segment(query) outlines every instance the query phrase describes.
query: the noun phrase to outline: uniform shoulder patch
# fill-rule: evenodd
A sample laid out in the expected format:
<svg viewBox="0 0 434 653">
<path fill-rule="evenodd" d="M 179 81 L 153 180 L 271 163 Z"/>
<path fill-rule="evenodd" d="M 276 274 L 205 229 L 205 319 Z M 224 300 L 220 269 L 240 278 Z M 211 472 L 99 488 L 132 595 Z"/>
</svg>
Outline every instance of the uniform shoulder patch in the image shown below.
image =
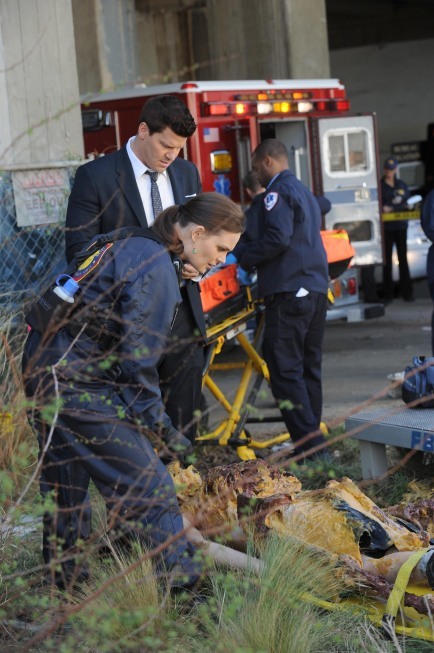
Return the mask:
<svg viewBox="0 0 434 653">
<path fill-rule="evenodd" d="M 264 200 L 264 204 L 267 211 L 269 211 L 274 207 L 277 202 L 279 195 L 278 193 L 274 192 L 270 192 L 265 196 Z"/>
<path fill-rule="evenodd" d="M 80 265 L 76 271 L 72 276 L 78 282 L 85 278 L 88 275 L 98 266 L 105 253 L 113 246 L 113 243 L 107 243 L 100 249 L 96 251 L 91 255 Z"/>
</svg>

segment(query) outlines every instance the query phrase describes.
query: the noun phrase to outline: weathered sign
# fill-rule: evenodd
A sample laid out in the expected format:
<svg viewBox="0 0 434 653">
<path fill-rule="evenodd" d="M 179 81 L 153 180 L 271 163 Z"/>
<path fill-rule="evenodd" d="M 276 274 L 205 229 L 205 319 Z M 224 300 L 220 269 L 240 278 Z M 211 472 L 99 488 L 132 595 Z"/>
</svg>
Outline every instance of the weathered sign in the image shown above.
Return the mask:
<svg viewBox="0 0 434 653">
<path fill-rule="evenodd" d="M 17 226 L 24 227 L 63 222 L 65 218 L 67 202 L 70 190 L 70 184 L 68 172 L 65 168 L 49 168 L 38 170 L 21 170 L 12 172 L 12 179 L 16 211 Z"/>
</svg>

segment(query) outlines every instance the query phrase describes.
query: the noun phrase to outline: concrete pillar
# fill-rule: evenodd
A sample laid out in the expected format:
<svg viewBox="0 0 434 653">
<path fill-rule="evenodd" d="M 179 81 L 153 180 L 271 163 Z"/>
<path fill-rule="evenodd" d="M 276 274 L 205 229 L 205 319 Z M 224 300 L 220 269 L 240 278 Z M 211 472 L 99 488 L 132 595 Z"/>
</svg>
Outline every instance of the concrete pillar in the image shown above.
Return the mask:
<svg viewBox="0 0 434 653">
<path fill-rule="evenodd" d="M 0 165 L 41 164 L 83 157 L 82 130 L 81 123 L 71 0 L 0 0 Z"/>
<path fill-rule="evenodd" d="M 329 77 L 329 63 L 325 0 L 212 0 L 72 0 L 77 53 L 77 61 L 81 94 L 98 92 L 136 83 L 157 84 L 188 79 L 228 79 Z"/>
<path fill-rule="evenodd" d="M 101 92 L 115 89 L 124 86 L 130 86 L 141 80 L 138 65 L 136 30 L 136 19 L 135 0 L 72 0 L 77 56 L 77 65 L 80 83 L 80 94 Z"/>
<path fill-rule="evenodd" d="M 325 0 L 284 0 L 283 4 L 285 9 L 285 24 L 288 46 L 288 69 L 290 78 L 330 78 L 330 67 L 326 15 Z"/>
<path fill-rule="evenodd" d="M 208 64 L 198 67 L 198 79 L 322 78 L 330 76 L 325 0 L 230 0 L 207 0 L 205 7 L 196 11 L 196 20 L 198 24 L 203 23 L 203 13 L 206 13 L 207 34 L 197 30 L 193 34 L 194 52 L 204 57 L 204 37 L 208 45 Z"/>
<path fill-rule="evenodd" d="M 196 64 L 202 61 L 201 52 L 196 60 L 192 54 L 192 16 L 198 8 L 198 0 L 135 0 L 136 14 L 136 31 L 138 64 L 140 72 L 140 81 L 149 85 L 161 84 L 191 79 L 195 79 Z M 201 40 L 206 40 L 206 25 L 204 30 L 200 26 L 197 32 Z M 202 0 L 203 5 L 207 0 Z"/>
</svg>

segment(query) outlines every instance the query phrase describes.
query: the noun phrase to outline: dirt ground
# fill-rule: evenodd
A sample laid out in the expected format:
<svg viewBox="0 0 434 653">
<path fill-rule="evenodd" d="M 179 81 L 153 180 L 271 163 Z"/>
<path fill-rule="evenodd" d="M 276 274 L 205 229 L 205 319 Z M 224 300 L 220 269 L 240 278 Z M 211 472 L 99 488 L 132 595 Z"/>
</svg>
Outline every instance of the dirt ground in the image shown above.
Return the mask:
<svg viewBox="0 0 434 653">
<path fill-rule="evenodd" d="M 386 307 L 385 316 L 361 323 L 333 322 L 327 324 L 323 352 L 323 421 L 335 424 L 342 423 L 349 414 L 366 407 L 366 402 L 377 407 L 403 403 L 399 396 L 394 398 L 387 375 L 403 371 L 415 355 L 431 355 L 431 319 L 432 303 L 429 297 L 425 279 L 415 283 L 416 302 L 408 303 L 398 298 Z M 228 398 L 232 399 L 240 377 L 239 371 L 214 372 L 214 377 Z M 273 400 L 264 382 L 255 403 L 258 413 L 277 416 Z M 210 411 L 210 422 L 213 426 L 227 415 L 207 390 L 206 395 Z M 218 362 L 234 362 L 242 359 L 241 347 L 232 347 L 218 356 Z M 249 429 L 265 429 L 269 432 L 282 431 L 282 423 L 273 427 L 263 424 Z"/>
</svg>

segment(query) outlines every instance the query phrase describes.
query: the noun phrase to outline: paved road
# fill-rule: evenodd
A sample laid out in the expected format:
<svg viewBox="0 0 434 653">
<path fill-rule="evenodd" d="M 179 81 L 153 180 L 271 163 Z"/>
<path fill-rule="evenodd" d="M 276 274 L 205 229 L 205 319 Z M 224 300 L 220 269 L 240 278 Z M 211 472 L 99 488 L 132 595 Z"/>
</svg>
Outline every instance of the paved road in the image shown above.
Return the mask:
<svg viewBox="0 0 434 653">
<path fill-rule="evenodd" d="M 390 381 L 386 378 L 390 374 L 402 372 L 415 355 L 431 355 L 431 321 L 432 303 L 426 288 L 426 282 L 422 281 L 416 284 L 416 302 L 408 303 L 398 299 L 386 306 L 386 313 L 384 317 L 360 323 L 350 324 L 342 322 L 327 325 L 323 354 L 323 373 L 324 391 L 323 416 L 326 421 L 344 416 L 364 402 L 371 401 L 375 406 L 387 405 L 394 400 L 390 396 Z"/>
<path fill-rule="evenodd" d="M 416 283 L 416 302 L 408 303 L 398 299 L 386 306 L 386 316 L 361 323 L 350 324 L 342 321 L 327 324 L 323 357 L 323 384 L 324 388 L 323 419 L 327 422 L 341 423 L 347 415 L 368 401 L 377 406 L 399 405 L 402 399 L 389 397 L 390 381 L 386 378 L 389 374 L 403 371 L 415 355 L 431 355 L 430 345 L 431 337 L 430 331 L 432 304 L 427 292 L 426 281 Z M 218 372 L 215 377 L 228 397 L 232 397 L 239 379 L 239 372 Z M 255 405 L 262 414 L 275 413 L 271 397 L 264 384 Z M 214 423 L 225 415 L 223 409 L 218 406 L 213 398 L 206 392 L 209 405 L 212 410 L 210 422 Z M 235 347 L 219 356 L 219 362 L 236 360 L 240 358 L 240 347 Z M 280 423 L 275 429 L 282 431 Z M 266 431 L 272 431 L 268 425 Z M 384 393 L 380 398 L 375 396 Z"/>
</svg>

